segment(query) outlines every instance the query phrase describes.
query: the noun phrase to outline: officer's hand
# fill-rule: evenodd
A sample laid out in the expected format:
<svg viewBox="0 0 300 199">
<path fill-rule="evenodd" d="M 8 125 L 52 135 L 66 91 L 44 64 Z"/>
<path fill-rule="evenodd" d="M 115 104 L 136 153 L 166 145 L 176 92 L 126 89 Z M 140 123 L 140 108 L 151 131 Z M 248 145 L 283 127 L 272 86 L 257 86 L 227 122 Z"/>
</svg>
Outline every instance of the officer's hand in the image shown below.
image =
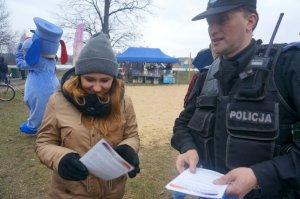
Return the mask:
<svg viewBox="0 0 300 199">
<path fill-rule="evenodd" d="M 197 151 L 194 149 L 190 150 L 189 150 L 186 152 L 177 156 L 176 164 L 176 168 L 179 173 L 182 173 L 185 169 L 189 168 L 190 172 L 195 173 L 196 171 L 196 166 L 199 160 L 199 157 Z"/>
<path fill-rule="evenodd" d="M 88 170 L 84 164 L 79 160 L 80 158 L 79 154 L 75 153 L 67 153 L 60 161 L 58 167 L 58 173 L 60 176 L 61 177 L 67 180 L 74 181 L 78 181 L 86 179 L 89 174 Z"/>
<path fill-rule="evenodd" d="M 139 159 L 138 155 L 130 146 L 126 145 L 120 145 L 113 149 L 130 164 L 135 167 L 134 168 L 134 169 L 128 173 L 128 175 L 130 178 L 134 178 L 138 173 L 140 173 L 139 163 Z"/>
<path fill-rule="evenodd" d="M 255 175 L 251 168 L 241 167 L 232 170 L 225 175 L 218 179 L 214 181 L 214 183 L 220 185 L 229 184 L 226 190 L 226 195 L 233 196 L 238 199 L 242 198 L 249 192 L 257 186 L 257 180 Z"/>
</svg>

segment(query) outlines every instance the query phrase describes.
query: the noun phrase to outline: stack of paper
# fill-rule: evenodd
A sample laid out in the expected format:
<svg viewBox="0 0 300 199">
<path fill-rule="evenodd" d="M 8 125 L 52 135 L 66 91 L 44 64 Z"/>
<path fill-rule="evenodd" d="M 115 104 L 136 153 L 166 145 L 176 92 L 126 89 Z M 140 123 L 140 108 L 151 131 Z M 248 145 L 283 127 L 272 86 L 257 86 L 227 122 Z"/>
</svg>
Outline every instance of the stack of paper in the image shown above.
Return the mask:
<svg viewBox="0 0 300 199">
<path fill-rule="evenodd" d="M 228 185 L 217 185 L 213 184 L 213 181 L 224 175 L 222 174 L 214 171 L 201 168 L 197 168 L 196 173 L 191 173 L 188 169 L 183 172 L 169 183 L 166 186 L 167 189 L 192 195 L 208 198 L 222 198 L 226 189 Z"/>
</svg>

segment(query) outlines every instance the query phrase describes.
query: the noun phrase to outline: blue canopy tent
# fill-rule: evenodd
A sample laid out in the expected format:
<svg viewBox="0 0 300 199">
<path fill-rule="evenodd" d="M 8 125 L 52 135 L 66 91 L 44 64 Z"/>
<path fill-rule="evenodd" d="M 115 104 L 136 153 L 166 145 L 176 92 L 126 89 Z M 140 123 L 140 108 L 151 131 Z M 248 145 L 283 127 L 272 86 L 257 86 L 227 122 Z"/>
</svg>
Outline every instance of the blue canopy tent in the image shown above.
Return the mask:
<svg viewBox="0 0 300 199">
<path fill-rule="evenodd" d="M 164 83 L 174 83 L 174 78 L 172 72 L 172 68 L 170 67 L 166 67 L 162 70 L 156 66 L 161 63 L 165 63 L 169 66 L 173 63 L 180 63 L 178 58 L 171 57 L 165 54 L 158 48 L 141 48 L 131 47 L 121 54 L 116 56 L 118 62 L 125 63 L 131 63 L 129 68 L 127 66 L 127 72 L 128 70 L 129 77 L 133 83 L 151 83 L 156 84 L 161 81 Z M 150 63 L 150 64 L 145 72 L 144 68 L 144 63 Z"/>
<path fill-rule="evenodd" d="M 177 63 L 179 62 L 178 58 L 171 57 L 165 54 L 158 48 L 145 48 L 139 47 L 141 48 L 133 47 L 129 47 L 128 49 L 121 54 L 116 56 L 118 62 L 126 62 L 124 61 L 131 62 L 138 62 L 157 63 Z"/>
</svg>

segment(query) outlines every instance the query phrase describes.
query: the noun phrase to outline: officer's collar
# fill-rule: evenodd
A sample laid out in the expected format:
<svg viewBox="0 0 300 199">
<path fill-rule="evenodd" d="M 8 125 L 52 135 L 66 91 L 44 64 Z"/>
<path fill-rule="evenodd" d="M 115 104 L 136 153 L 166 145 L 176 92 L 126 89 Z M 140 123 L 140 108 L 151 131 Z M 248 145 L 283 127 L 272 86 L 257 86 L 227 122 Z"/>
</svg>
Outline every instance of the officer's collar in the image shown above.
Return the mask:
<svg viewBox="0 0 300 199">
<path fill-rule="evenodd" d="M 257 43 L 253 38 L 250 43 L 247 47 L 231 58 L 225 60 L 222 56 L 221 58 L 222 66 L 223 64 L 227 65 L 228 64 L 236 66 L 244 66 L 243 68 L 248 64 L 255 53 L 257 51 L 258 47 Z"/>
</svg>

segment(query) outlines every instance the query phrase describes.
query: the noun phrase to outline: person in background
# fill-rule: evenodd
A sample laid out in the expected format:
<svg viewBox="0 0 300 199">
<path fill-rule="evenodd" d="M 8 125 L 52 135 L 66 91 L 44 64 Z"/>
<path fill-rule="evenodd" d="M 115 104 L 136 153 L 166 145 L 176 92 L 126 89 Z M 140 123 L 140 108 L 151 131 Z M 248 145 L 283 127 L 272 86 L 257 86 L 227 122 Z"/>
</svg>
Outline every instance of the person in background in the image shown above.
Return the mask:
<svg viewBox="0 0 300 199">
<path fill-rule="evenodd" d="M 134 166 L 134 170 L 128 173 L 129 178 L 133 178 L 140 172 L 138 152 L 140 141 L 138 133 L 137 122 L 133 105 L 130 97 L 126 95 L 123 85 L 122 80 L 117 78 L 118 72 L 118 65 L 109 40 L 107 36 L 103 33 L 98 33 L 91 38 L 83 48 L 80 53 L 75 66 L 64 74 L 61 81 L 61 89 L 52 95 L 49 100 L 45 113 L 45 115 L 36 140 L 35 150 L 40 161 L 53 171 L 52 180 L 48 194 L 50 198 L 73 198 L 83 199 L 94 198 L 117 199 L 123 198 L 127 177 L 124 175 L 112 180 L 103 180 L 90 174 L 86 167 L 79 159 L 95 145 L 99 141 L 103 138 L 129 163 Z"/>
<path fill-rule="evenodd" d="M 16 64 L 19 69 L 28 70 L 28 75 L 25 83 L 24 96 L 24 101 L 30 111 L 28 119 L 20 125 L 20 132 L 29 135 L 35 135 L 41 123 L 48 100 L 50 95 L 53 94 L 58 87 L 59 83 L 55 71 L 56 63 L 55 56 L 61 43 L 61 62 L 64 64 L 67 60 L 67 54 L 64 42 L 60 39 L 64 31 L 59 27 L 41 18 L 35 17 L 34 21 L 37 27 L 33 32 L 32 38 L 21 39 L 16 51 Z"/>
<path fill-rule="evenodd" d="M 1 55 L 0 60 L 0 81 L 4 81 L 2 82 L 7 83 L 7 79 L 8 69 L 7 63 L 5 62 L 3 57 Z"/>
<path fill-rule="evenodd" d="M 26 71 L 23 69 L 19 69 L 19 70 L 21 74 L 21 79 L 24 80 L 26 79 Z"/>
<path fill-rule="evenodd" d="M 32 43 L 31 38 L 30 36 L 26 36 L 25 32 L 24 35 L 21 36 L 20 43 L 22 43 L 22 44 L 21 48 L 24 58 L 26 54 Z M 24 69 L 23 68 L 19 68 L 20 73 L 21 75 L 21 79 L 24 80 L 25 80 L 28 72 Z"/>
<path fill-rule="evenodd" d="M 193 20 L 207 19 L 208 31 L 213 49 L 220 56 L 209 67 L 204 84 L 196 84 L 194 89 L 197 89 L 199 94 L 190 99 L 184 109 L 175 121 L 171 145 L 180 152 L 176 161 L 176 168 L 180 173 L 188 168 L 193 174 L 198 166 L 214 170 L 224 174 L 224 176 L 214 181 L 215 185 L 228 184 L 225 195 L 229 197 L 251 199 L 262 198 L 266 199 L 299 198 L 300 182 L 300 59 L 300 48 L 296 45 L 275 45 L 270 49 L 269 59 L 265 59 L 266 46 L 259 43 L 251 37 L 259 19 L 256 9 L 256 0 L 209 0 L 206 11 L 196 16 Z"/>
<path fill-rule="evenodd" d="M 197 93 L 191 91 L 193 90 L 195 83 L 196 85 L 196 81 L 200 81 L 199 83 L 203 85 L 208 69 L 208 66 L 219 56 L 212 50 L 212 46 L 210 45 L 208 46 L 211 48 L 207 49 L 204 49 L 198 52 L 196 57 L 195 58 L 192 63 L 199 71 L 195 74 L 193 75 L 189 84 L 187 92 L 184 98 L 184 107 L 185 107 L 188 101 L 192 96 L 193 95 Z"/>
</svg>

